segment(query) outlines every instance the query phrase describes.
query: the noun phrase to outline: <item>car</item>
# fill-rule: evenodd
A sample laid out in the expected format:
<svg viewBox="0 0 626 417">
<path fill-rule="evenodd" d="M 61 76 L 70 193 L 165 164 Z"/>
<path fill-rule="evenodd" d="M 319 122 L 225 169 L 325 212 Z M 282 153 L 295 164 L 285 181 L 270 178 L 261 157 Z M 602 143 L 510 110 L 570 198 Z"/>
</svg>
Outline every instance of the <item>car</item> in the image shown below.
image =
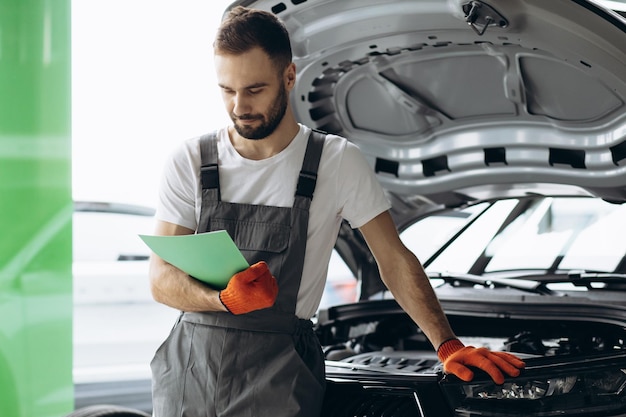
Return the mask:
<svg viewBox="0 0 626 417">
<path fill-rule="evenodd" d="M 386 290 L 374 261 L 358 231 L 342 226 L 336 248 L 360 282 L 359 301 L 320 310 L 315 328 L 326 353 L 327 391 L 322 416 L 471 416 L 626 415 L 626 243 L 622 236 L 626 228 L 626 23 L 623 16 L 595 2 L 578 0 L 396 1 L 305 1 L 298 2 L 246 1 L 246 5 L 272 11 L 282 18 L 290 32 L 298 75 L 292 102 L 297 119 L 308 126 L 349 138 L 360 147 L 388 193 L 394 219 L 403 240 L 422 261 L 453 329 L 465 344 L 510 352 L 522 357 L 528 365 L 521 375 L 498 385 L 478 370 L 471 383 L 443 373 L 433 346 Z"/>
<path fill-rule="evenodd" d="M 359 146 L 387 193 L 401 238 L 422 262 L 454 331 L 465 344 L 510 352 L 522 357 L 527 365 L 518 378 L 508 378 L 499 386 L 478 369 L 470 383 L 444 373 L 433 346 L 387 291 L 374 260 L 358 230 L 342 224 L 335 249 L 357 282 L 347 297 L 355 301 L 325 304 L 315 317 L 315 329 L 326 355 L 327 388 L 322 416 L 356 416 L 626 416 L 626 156 L 626 24 L 620 2 L 577 0 L 340 0 L 298 0 L 240 0 L 228 6 L 244 5 L 275 12 L 290 30 L 297 76 L 291 99 L 297 120 L 311 127 L 346 137 Z"/>
<path fill-rule="evenodd" d="M 465 344 L 510 352 L 522 357 L 528 365 L 521 375 L 498 385 L 479 370 L 470 383 L 444 373 L 433 346 L 386 290 L 373 259 L 358 231 L 342 226 L 336 248 L 360 282 L 360 301 L 321 310 L 315 327 L 326 354 L 327 391 L 323 416 L 471 416 L 626 415 L 626 219 L 626 48 L 626 23 L 622 16 L 594 2 L 562 0 L 550 1 L 308 1 L 302 2 L 246 1 L 249 6 L 275 11 L 290 30 L 298 75 L 292 101 L 297 119 L 314 128 L 348 137 L 360 147 L 381 181 L 393 206 L 392 214 L 404 242 L 422 261 L 453 329 Z"/>
<path fill-rule="evenodd" d="M 74 201 L 73 228 L 73 376 L 75 390 L 75 407 L 79 409 L 104 404 L 110 404 L 150 412 L 152 408 L 151 399 L 151 374 L 149 364 L 154 352 L 166 337 L 180 313 L 153 300 L 149 289 L 148 272 L 149 249 L 139 238 L 138 234 L 151 234 L 154 230 L 154 209 L 149 206 L 106 201 L 81 201 Z"/>
<path fill-rule="evenodd" d="M 473 382 L 464 382 L 453 376 L 444 376 L 438 358 L 425 336 L 383 288 L 367 297 L 367 301 L 331 307 L 320 312 L 316 329 L 326 354 L 328 387 L 323 416 L 467 416 L 624 415 L 626 379 L 626 241 L 607 239 L 615 230 L 626 230 L 626 206 L 593 198 L 565 195 L 553 196 L 533 195 L 487 201 L 458 209 L 444 209 L 412 224 L 400 236 L 421 258 L 451 325 L 464 344 L 514 353 L 526 360 L 527 367 L 518 378 L 507 378 L 503 385 L 497 385 L 485 374 L 477 371 Z M 423 245 L 424 236 L 435 238 L 441 246 Z"/>
</svg>

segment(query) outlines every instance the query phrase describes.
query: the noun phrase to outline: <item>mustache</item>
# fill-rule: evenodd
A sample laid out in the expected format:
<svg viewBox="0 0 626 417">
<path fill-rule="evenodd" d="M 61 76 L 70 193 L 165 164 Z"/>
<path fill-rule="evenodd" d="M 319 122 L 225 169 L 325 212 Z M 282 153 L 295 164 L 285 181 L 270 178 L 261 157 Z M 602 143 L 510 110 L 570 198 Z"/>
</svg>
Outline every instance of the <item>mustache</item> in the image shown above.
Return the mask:
<svg viewBox="0 0 626 417">
<path fill-rule="evenodd" d="M 244 114 L 239 116 L 232 113 L 231 114 L 231 119 L 236 120 L 261 120 L 263 119 L 263 115 L 257 114 Z"/>
</svg>

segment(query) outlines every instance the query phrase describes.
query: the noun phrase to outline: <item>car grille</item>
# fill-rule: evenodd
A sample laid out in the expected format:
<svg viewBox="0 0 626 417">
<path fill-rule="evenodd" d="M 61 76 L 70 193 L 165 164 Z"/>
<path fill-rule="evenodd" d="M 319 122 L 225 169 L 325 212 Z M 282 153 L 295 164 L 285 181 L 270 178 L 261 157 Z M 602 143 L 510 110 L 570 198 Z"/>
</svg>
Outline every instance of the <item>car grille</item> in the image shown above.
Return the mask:
<svg viewBox="0 0 626 417">
<path fill-rule="evenodd" d="M 363 417 L 420 417 L 421 415 L 413 397 L 405 394 L 401 395 L 372 393 L 365 390 L 360 392 L 353 392 L 348 396 L 343 395 L 327 396 L 324 408 L 322 415 L 326 417 L 352 417 L 356 416 Z"/>
</svg>

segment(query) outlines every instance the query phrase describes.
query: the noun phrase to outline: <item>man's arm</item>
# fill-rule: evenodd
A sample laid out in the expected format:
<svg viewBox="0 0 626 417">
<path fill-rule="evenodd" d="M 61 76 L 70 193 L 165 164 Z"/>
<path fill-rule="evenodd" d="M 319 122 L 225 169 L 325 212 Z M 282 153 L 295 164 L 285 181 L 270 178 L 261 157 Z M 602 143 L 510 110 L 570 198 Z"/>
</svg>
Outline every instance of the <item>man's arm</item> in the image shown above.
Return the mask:
<svg viewBox="0 0 626 417">
<path fill-rule="evenodd" d="M 153 298 L 158 302 L 182 311 L 194 312 L 209 311 L 228 311 L 219 299 L 219 292 L 209 287 L 152 253 L 150 260 L 149 273 L 150 285 Z M 155 234 L 165 236 L 192 234 L 194 231 L 185 227 L 162 221 L 157 221 Z"/>
<path fill-rule="evenodd" d="M 431 342 L 444 366 L 444 372 L 453 374 L 465 381 L 471 381 L 475 373 L 469 367 L 476 367 L 488 373 L 497 384 L 502 384 L 506 378 L 503 374 L 511 376 L 518 376 L 525 363 L 515 356 L 506 352 L 492 352 L 485 348 L 466 347 L 454 334 L 425 272 L 418 259 L 404 245 L 399 237 L 390 213 L 384 212 L 360 228 L 360 229 L 378 264 L 382 279 L 400 305 L 423 331 Z"/>
<path fill-rule="evenodd" d="M 426 274 L 421 264 L 415 255 L 403 244 L 398 235 L 397 230 L 389 212 L 383 212 L 360 228 L 363 235 L 378 265 L 383 281 L 401 307 L 405 310 L 425 334 L 436 350 L 445 341 L 456 337 L 449 324 Z"/>
</svg>

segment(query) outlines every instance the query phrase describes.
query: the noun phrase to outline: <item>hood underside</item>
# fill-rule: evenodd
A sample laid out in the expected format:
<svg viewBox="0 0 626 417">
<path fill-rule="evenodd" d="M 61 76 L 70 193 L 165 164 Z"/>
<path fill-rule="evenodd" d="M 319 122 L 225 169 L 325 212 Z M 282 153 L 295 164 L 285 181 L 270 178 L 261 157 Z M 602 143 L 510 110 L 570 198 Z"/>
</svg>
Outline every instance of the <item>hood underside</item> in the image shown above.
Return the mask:
<svg viewBox="0 0 626 417">
<path fill-rule="evenodd" d="M 298 76 L 291 101 L 298 120 L 312 127 L 346 136 L 360 147 L 391 196 L 408 204 L 438 203 L 452 206 L 473 200 L 525 194 L 576 195 L 596 195 L 612 201 L 626 202 L 626 24 L 622 16 L 584 0 L 495 0 L 479 1 L 445 0 L 380 1 L 366 0 L 304 0 L 285 2 L 275 1 L 245 1 L 233 3 L 273 11 L 284 21 L 292 37 L 292 45 Z"/>
</svg>

